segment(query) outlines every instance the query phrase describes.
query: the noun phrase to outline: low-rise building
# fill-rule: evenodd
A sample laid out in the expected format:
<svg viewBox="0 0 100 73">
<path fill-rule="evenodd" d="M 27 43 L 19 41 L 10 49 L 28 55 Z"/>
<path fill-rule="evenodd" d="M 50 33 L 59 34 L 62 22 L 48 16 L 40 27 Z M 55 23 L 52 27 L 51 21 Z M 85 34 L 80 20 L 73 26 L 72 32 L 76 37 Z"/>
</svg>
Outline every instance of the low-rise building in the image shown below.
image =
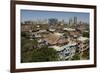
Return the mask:
<svg viewBox="0 0 100 73">
<path fill-rule="evenodd" d="M 83 37 L 79 37 L 78 40 L 80 42 L 79 47 L 79 51 L 82 52 L 88 49 L 89 47 L 89 38 Z"/>
<path fill-rule="evenodd" d="M 69 28 L 63 28 L 63 30 L 68 31 L 75 31 L 75 29 Z"/>
<path fill-rule="evenodd" d="M 44 38 L 45 41 L 51 45 L 59 45 L 57 46 L 63 45 L 68 43 L 68 40 L 61 35 L 62 34 L 56 33 L 51 34 L 53 33 L 51 33 L 47 35 L 46 38 Z"/>
<path fill-rule="evenodd" d="M 63 46 L 50 46 L 56 50 L 60 58 L 58 59 L 60 60 L 64 60 L 62 61 L 66 60 L 70 60 L 75 54 L 76 50 L 76 43 L 72 43 L 74 44 L 67 44 Z"/>
</svg>

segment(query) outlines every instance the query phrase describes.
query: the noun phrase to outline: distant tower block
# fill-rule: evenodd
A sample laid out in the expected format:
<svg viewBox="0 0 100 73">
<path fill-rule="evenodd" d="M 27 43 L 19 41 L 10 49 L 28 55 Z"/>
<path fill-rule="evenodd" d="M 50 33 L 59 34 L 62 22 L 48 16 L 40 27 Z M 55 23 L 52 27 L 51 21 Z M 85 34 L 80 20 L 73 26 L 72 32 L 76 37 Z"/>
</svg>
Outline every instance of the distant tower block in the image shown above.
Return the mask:
<svg viewBox="0 0 100 73">
<path fill-rule="evenodd" d="M 74 17 L 74 24 L 77 24 L 77 17 Z"/>
<path fill-rule="evenodd" d="M 73 24 L 72 19 L 69 19 L 69 25 L 72 25 Z"/>
<path fill-rule="evenodd" d="M 61 25 L 64 25 L 64 20 L 62 20 L 61 23 Z"/>
</svg>

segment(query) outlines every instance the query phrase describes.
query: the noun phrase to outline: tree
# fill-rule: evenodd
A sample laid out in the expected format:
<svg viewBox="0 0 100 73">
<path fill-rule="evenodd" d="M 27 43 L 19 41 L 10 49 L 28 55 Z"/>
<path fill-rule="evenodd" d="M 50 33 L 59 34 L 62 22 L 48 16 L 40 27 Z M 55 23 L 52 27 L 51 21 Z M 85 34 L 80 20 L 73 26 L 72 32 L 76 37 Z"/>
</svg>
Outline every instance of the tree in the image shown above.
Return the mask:
<svg viewBox="0 0 100 73">
<path fill-rule="evenodd" d="M 38 43 L 37 40 L 30 40 L 24 37 L 21 37 L 21 62 L 31 62 L 32 60 L 32 52 L 33 54 L 32 50 L 35 48 L 36 50 L 37 48 Z"/>
<path fill-rule="evenodd" d="M 33 49 L 33 50 L 29 52 L 29 51 L 25 53 L 23 53 L 22 58 L 22 62 L 42 62 L 53 61 L 57 61 L 59 57 L 57 54 L 56 50 L 52 48 L 48 48 L 48 46 L 44 46 L 38 49 Z"/>
<path fill-rule="evenodd" d="M 21 39 L 21 49 L 23 52 L 34 49 L 34 48 L 37 49 L 38 44 L 37 40 L 33 39 L 35 40 L 30 40 L 23 37 Z"/>
<path fill-rule="evenodd" d="M 82 57 L 85 59 L 89 59 L 89 50 L 85 50 L 87 51 L 84 51 Z"/>
<path fill-rule="evenodd" d="M 32 55 L 32 61 L 37 62 L 51 61 L 55 61 L 58 60 L 58 56 L 56 50 L 55 50 L 52 48 L 48 48 L 48 46 L 45 46 L 41 47 L 41 48 L 36 50 Z"/>
<path fill-rule="evenodd" d="M 89 39 L 89 32 L 83 32 L 83 37 L 88 37 Z"/>
<path fill-rule="evenodd" d="M 32 60 L 32 53 L 34 52 L 28 51 L 26 52 L 21 52 L 21 62 L 23 63 L 27 62 L 31 62 Z"/>
<path fill-rule="evenodd" d="M 29 33 L 25 32 L 21 32 L 21 37 L 23 37 L 29 39 L 30 37 L 29 38 Z"/>
<path fill-rule="evenodd" d="M 80 58 L 79 54 L 75 54 L 72 58 L 72 60 L 80 60 Z"/>
</svg>

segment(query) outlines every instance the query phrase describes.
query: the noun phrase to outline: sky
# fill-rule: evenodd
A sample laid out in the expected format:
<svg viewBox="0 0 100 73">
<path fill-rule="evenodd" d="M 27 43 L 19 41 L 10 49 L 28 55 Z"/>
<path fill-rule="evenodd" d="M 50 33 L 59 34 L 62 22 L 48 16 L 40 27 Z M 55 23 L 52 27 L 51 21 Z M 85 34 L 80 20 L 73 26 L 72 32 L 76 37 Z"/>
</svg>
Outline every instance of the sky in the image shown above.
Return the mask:
<svg viewBox="0 0 100 73">
<path fill-rule="evenodd" d="M 51 11 L 46 11 L 32 10 L 21 10 L 21 22 L 27 21 L 31 21 L 44 20 L 51 18 L 55 18 L 59 20 L 64 20 L 66 22 L 70 21 L 68 20 L 75 17 L 73 16 L 76 16 L 78 21 L 86 22 L 89 23 L 89 13 L 77 12 L 65 12 Z"/>
</svg>

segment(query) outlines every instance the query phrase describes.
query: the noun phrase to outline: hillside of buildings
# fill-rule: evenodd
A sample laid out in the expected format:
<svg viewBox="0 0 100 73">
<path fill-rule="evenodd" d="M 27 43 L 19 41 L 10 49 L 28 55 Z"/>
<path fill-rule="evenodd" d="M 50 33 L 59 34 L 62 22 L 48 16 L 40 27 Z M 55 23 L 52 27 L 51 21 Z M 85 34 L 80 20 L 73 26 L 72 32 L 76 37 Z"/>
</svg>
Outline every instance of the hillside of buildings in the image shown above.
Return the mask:
<svg viewBox="0 0 100 73">
<path fill-rule="evenodd" d="M 88 60 L 89 58 L 89 27 L 89 23 L 81 22 L 77 22 L 77 18 L 75 16 L 74 20 L 69 20 L 69 22 L 61 21 L 58 20 L 54 18 L 52 18 L 47 21 L 26 21 L 21 23 L 21 62 L 41 62 L 58 61 L 62 61 L 79 60 Z"/>
</svg>

